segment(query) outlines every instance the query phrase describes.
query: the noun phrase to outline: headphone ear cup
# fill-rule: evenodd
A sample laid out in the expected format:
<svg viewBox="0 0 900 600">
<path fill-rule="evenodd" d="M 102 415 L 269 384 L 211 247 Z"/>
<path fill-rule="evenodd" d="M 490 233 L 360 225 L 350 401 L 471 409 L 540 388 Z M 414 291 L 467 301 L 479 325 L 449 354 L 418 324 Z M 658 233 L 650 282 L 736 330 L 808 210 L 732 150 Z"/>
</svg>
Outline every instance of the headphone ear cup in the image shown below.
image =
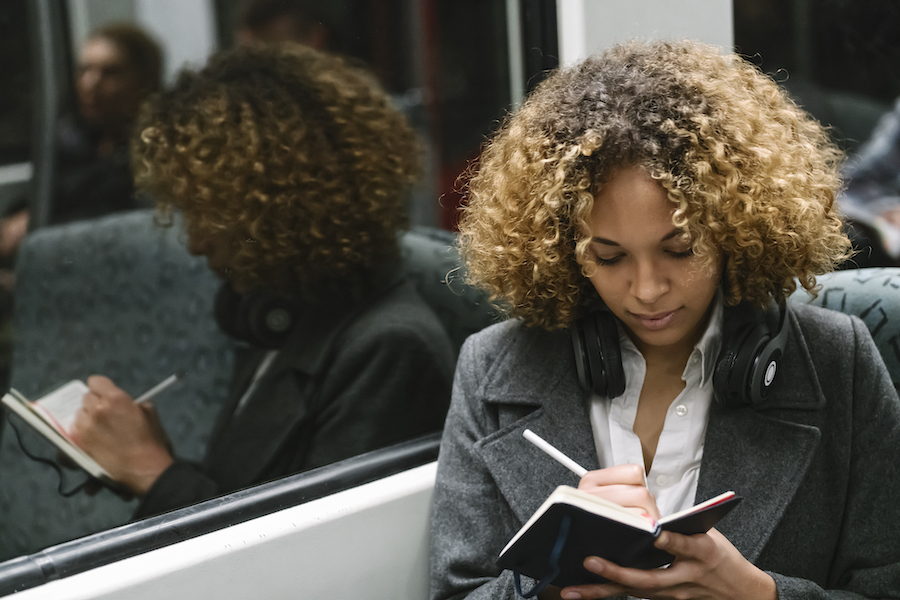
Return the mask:
<svg viewBox="0 0 900 600">
<path fill-rule="evenodd" d="M 263 289 L 255 290 L 247 294 L 238 294 L 227 281 L 222 286 L 216 296 L 214 307 L 215 318 L 219 326 L 227 335 L 260 347 L 269 348 L 279 348 L 289 336 L 297 317 L 298 303 L 291 299 Z"/>
<path fill-rule="evenodd" d="M 576 367 L 582 387 L 599 395 L 614 398 L 624 393 L 625 381 L 615 317 L 609 311 L 603 310 L 590 313 L 578 320 L 573 328 L 573 342 L 576 358 Z"/>
<path fill-rule="evenodd" d="M 778 304 L 772 301 L 768 309 L 768 315 L 774 314 L 777 323 L 774 333 L 769 336 L 764 345 L 757 353 L 751 366 L 751 371 L 749 377 L 749 387 L 750 403 L 759 404 L 766 400 L 770 394 L 777 372 L 778 365 L 785 352 L 789 329 L 787 324 L 789 311 L 787 303 Z"/>
<path fill-rule="evenodd" d="M 713 388 L 716 399 L 723 405 L 736 407 L 747 403 L 746 391 L 747 387 L 745 377 L 746 371 L 740 369 L 736 366 L 740 357 L 741 350 L 753 326 L 746 324 L 742 327 L 738 327 L 728 335 L 723 336 L 723 345 L 716 363 L 713 374 Z"/>
<path fill-rule="evenodd" d="M 715 396 L 719 402 L 727 406 L 757 405 L 767 398 L 776 374 L 778 362 L 783 356 L 787 338 L 787 304 L 780 305 L 772 301 L 767 313 L 777 312 L 777 327 L 773 336 L 767 320 L 767 314 L 749 305 L 742 304 L 732 309 L 726 309 L 726 322 L 723 334 L 723 345 L 713 373 L 713 386 Z"/>
<path fill-rule="evenodd" d="M 571 334 L 577 374 L 580 386 L 586 390 L 594 390 L 592 373 L 590 368 L 585 339 L 586 334 L 584 320 L 583 318 L 575 322 L 571 328 Z"/>
<path fill-rule="evenodd" d="M 249 341 L 247 329 L 241 330 L 239 323 L 245 323 L 245 319 L 241 318 L 239 314 L 241 302 L 241 297 L 228 282 L 224 282 L 220 287 L 216 295 L 214 302 L 214 316 L 217 323 L 221 330 L 228 335 L 238 340 Z"/>
<path fill-rule="evenodd" d="M 256 345 L 267 348 L 278 348 L 285 342 L 291 331 L 296 320 L 296 304 L 289 299 L 269 292 L 262 291 L 250 295 L 246 298 L 244 310 L 246 326 L 251 339 Z"/>
<path fill-rule="evenodd" d="M 625 390 L 625 378 L 621 355 L 618 330 L 615 317 L 611 312 L 604 310 L 596 313 L 595 327 L 601 350 L 599 356 L 605 378 L 605 386 L 606 396 L 611 399 L 622 395 Z"/>
</svg>

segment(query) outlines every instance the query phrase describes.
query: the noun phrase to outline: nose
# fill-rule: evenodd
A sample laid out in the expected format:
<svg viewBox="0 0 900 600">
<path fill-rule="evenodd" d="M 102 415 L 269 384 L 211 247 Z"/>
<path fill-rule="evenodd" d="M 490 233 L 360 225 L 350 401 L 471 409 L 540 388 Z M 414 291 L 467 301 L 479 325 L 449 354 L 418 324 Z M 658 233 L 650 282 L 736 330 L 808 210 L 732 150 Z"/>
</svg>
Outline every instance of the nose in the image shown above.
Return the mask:
<svg viewBox="0 0 900 600">
<path fill-rule="evenodd" d="M 632 295 L 641 302 L 649 305 L 654 303 L 662 297 L 670 289 L 670 285 L 668 277 L 663 269 L 652 260 L 646 260 L 644 261 L 637 261 L 631 284 Z"/>
</svg>

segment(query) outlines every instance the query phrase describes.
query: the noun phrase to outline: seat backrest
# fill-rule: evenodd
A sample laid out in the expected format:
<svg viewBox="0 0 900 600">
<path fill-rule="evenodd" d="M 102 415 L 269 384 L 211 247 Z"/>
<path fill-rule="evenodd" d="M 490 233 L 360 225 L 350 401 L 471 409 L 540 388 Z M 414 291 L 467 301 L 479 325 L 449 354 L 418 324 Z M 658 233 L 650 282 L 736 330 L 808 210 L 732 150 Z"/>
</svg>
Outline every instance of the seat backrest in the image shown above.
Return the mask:
<svg viewBox="0 0 900 600">
<path fill-rule="evenodd" d="M 467 337 L 500 319 L 498 313 L 487 301 L 483 294 L 463 281 L 465 277 L 456 248 L 456 235 L 448 231 L 423 227 L 416 227 L 401 236 L 401 249 L 405 271 L 420 295 L 440 319 L 457 351 Z"/>
<path fill-rule="evenodd" d="M 809 303 L 857 316 L 866 324 L 885 362 L 895 386 L 900 390 L 900 268 L 896 267 L 855 269 L 835 272 L 817 279 L 823 288 L 814 300 L 804 290 L 791 295 L 790 301 Z"/>
<path fill-rule="evenodd" d="M 233 361 L 232 343 L 219 331 L 212 316 L 212 302 L 219 283 L 202 259 L 187 254 L 180 227 L 162 228 L 155 223 L 152 211 L 138 211 L 36 231 L 28 236 L 20 250 L 16 264 L 15 336 L 10 385 L 29 397 L 36 397 L 73 378 L 82 379 L 93 373 L 104 373 L 129 393 L 140 394 L 179 369 L 187 372 L 186 378 L 153 401 L 178 455 L 191 459 L 200 459 L 220 402 L 226 397 Z M 56 492 L 60 477 L 49 467 L 26 458 L 9 423 L 5 423 L 0 442 L 0 559 L 5 559 L 123 523 L 129 519 L 135 505 L 104 490 L 91 498 L 82 493 L 66 499 Z M 21 438 L 29 450 L 52 457 L 55 453 L 29 430 L 19 426 Z M 80 474 L 67 474 L 66 486 L 70 485 Z"/>
</svg>

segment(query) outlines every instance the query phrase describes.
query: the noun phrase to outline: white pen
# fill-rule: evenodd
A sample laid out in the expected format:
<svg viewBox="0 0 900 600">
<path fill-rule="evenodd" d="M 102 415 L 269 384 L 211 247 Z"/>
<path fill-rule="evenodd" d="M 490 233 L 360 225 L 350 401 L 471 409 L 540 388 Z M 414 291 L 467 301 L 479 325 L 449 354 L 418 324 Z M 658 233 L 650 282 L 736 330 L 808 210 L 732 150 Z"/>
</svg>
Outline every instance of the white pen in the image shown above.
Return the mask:
<svg viewBox="0 0 900 600">
<path fill-rule="evenodd" d="M 567 468 L 580 478 L 584 476 L 588 471 L 584 468 L 540 437 L 529 429 L 525 429 L 523 435 L 526 439 Z"/>
<path fill-rule="evenodd" d="M 166 378 L 158 384 L 148 390 L 142 395 L 135 399 L 135 403 L 141 403 L 150 399 L 175 383 L 185 374 L 183 372 L 179 371 Z"/>
</svg>

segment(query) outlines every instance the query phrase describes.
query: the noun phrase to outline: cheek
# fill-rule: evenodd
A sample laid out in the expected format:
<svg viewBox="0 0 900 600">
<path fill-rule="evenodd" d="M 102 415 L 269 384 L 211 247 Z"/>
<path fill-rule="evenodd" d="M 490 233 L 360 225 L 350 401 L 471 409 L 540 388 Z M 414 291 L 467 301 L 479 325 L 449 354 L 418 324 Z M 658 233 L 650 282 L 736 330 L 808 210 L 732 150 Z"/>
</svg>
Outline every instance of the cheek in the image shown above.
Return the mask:
<svg viewBox="0 0 900 600">
<path fill-rule="evenodd" d="M 682 283 L 682 288 L 687 296 L 694 298 L 699 302 L 710 301 L 720 286 L 721 276 L 719 269 L 710 272 L 705 264 L 699 261 L 690 261 L 679 278 Z"/>
<path fill-rule="evenodd" d="M 628 289 L 628 284 L 621 276 L 617 276 L 614 269 L 605 269 L 598 267 L 592 275 L 588 278 L 592 286 L 611 310 L 615 311 L 615 307 L 627 293 Z"/>
</svg>

